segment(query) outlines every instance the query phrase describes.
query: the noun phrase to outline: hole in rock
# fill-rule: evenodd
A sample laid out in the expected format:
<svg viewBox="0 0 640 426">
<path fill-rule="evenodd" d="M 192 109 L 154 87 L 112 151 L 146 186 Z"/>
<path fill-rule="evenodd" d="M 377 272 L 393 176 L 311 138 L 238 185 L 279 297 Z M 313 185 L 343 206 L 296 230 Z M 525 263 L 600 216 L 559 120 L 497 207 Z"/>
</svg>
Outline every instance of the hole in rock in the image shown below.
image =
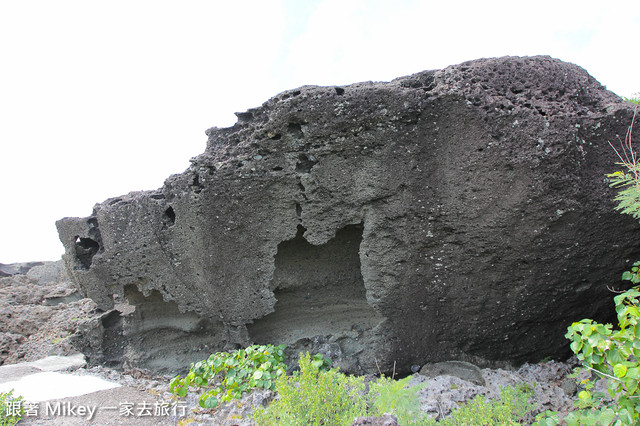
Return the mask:
<svg viewBox="0 0 640 426">
<path fill-rule="evenodd" d="M 307 154 L 299 154 L 298 161 L 296 165 L 296 172 L 301 173 L 309 173 L 313 167 L 317 164 L 314 157 L 305 155 Z"/>
<path fill-rule="evenodd" d="M 172 207 L 170 205 L 165 211 L 163 215 L 163 219 L 165 227 L 170 227 L 174 225 L 175 223 L 176 216 L 174 211 Z"/>
<path fill-rule="evenodd" d="M 301 217 L 302 212 L 302 208 L 300 204 L 298 203 L 295 204 L 296 212 L 297 217 Z"/>
<path fill-rule="evenodd" d="M 166 302 L 159 291 L 153 290 L 146 297 L 135 285 L 131 284 L 124 287 L 124 294 L 129 304 L 135 308 L 132 313 L 124 316 L 123 330 L 128 342 L 124 361 L 128 366 L 152 369 L 156 371 L 174 373 L 188 368 L 189 364 L 207 358 L 211 353 L 221 349 L 224 345 L 224 326 L 218 322 L 213 323 L 193 312 L 181 312 L 175 302 Z"/>
<path fill-rule="evenodd" d="M 192 185 L 192 189 L 194 193 L 199 194 L 202 190 L 204 187 L 200 181 L 199 177 L 197 174 L 193 176 Z"/>
<path fill-rule="evenodd" d="M 339 95 L 343 95 L 345 91 L 345 89 L 339 87 L 335 87 L 336 94 Z"/>
<path fill-rule="evenodd" d="M 297 236 L 293 239 L 280 243 L 275 258 L 275 269 L 271 285 L 277 300 L 273 313 L 254 321 L 248 328 L 251 339 L 257 343 L 284 344 L 298 346 L 318 336 L 331 336 L 331 340 L 338 343 L 344 356 L 350 356 L 362 350 L 363 334 L 367 333 L 384 319 L 367 303 L 366 292 L 360 267 L 359 248 L 362 240 L 363 224 L 347 226 L 337 232 L 335 237 L 323 245 L 315 246 L 306 241 L 303 235 L 305 228 L 299 225 Z"/>
<path fill-rule="evenodd" d="M 80 265 L 80 269 L 89 269 L 92 263 L 92 260 L 96 253 L 98 253 L 100 247 L 98 242 L 90 238 L 84 238 L 77 236 L 75 238 L 75 253 L 77 261 Z"/>
<path fill-rule="evenodd" d="M 304 137 L 301 124 L 297 123 L 289 123 L 287 129 L 288 134 L 294 138 L 300 139 Z"/>
</svg>

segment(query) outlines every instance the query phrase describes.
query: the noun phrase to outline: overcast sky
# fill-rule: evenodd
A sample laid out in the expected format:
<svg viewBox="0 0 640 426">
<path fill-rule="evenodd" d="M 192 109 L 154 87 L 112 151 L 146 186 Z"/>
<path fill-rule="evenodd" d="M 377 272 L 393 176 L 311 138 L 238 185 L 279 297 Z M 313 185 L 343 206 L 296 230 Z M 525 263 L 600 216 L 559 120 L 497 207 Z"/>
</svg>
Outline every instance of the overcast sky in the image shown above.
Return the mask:
<svg viewBox="0 0 640 426">
<path fill-rule="evenodd" d="M 65 216 L 88 216 L 96 202 L 135 190 L 157 189 L 170 174 L 181 172 L 189 166 L 188 160 L 204 151 L 207 127 L 234 125 L 234 113 L 258 106 L 279 92 L 306 84 L 341 85 L 361 81 L 382 81 L 428 69 L 437 69 L 472 59 L 509 55 L 548 55 L 580 65 L 617 95 L 629 96 L 640 90 L 637 43 L 640 26 L 640 1 L 535 1 L 301 0 L 263 1 L 61 0 L 0 0 L 0 263 L 59 259 L 62 253 L 54 222 Z"/>
</svg>

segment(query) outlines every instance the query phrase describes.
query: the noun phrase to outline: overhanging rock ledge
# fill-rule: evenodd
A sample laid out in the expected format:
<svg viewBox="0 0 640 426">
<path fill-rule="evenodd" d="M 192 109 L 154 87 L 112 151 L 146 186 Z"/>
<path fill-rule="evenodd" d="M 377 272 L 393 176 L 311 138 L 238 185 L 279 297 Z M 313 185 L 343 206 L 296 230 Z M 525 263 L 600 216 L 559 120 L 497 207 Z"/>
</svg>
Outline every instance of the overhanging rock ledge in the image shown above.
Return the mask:
<svg viewBox="0 0 640 426">
<path fill-rule="evenodd" d="M 260 107 L 238 114 L 238 123 L 229 129 L 209 128 L 207 150 L 183 173 L 169 177 L 160 190 L 134 193 L 97 203 L 90 218 L 64 218 L 57 223 L 67 269 L 78 287 L 104 310 L 103 329 L 86 345 L 90 360 L 165 370 L 183 368 L 214 351 L 257 343 L 287 344 L 295 350 L 323 351 L 349 372 L 377 372 L 376 362 L 386 371 L 396 362 L 402 372 L 414 365 L 453 359 L 482 364 L 531 361 L 568 354 L 563 335 L 567 325 L 584 317 L 607 319 L 612 307 L 607 285 L 617 285 L 626 260 L 639 256 L 630 236 L 639 225 L 615 212 L 604 174 L 614 170 L 615 157 L 606 142 L 625 134 L 634 110 L 578 67 L 549 57 L 506 57 L 478 60 L 381 83 L 364 82 L 342 87 L 306 86 L 277 95 Z"/>
</svg>

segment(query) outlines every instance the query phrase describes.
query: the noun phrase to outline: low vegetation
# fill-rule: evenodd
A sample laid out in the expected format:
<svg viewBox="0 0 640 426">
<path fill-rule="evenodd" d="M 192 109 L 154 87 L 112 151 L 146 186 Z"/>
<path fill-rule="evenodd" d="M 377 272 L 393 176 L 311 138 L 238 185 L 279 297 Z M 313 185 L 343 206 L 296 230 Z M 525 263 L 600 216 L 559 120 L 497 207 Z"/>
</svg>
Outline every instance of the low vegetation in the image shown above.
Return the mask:
<svg viewBox="0 0 640 426">
<path fill-rule="evenodd" d="M 290 377 L 284 376 L 279 379 L 276 386 L 279 398 L 266 408 L 260 408 L 253 414 L 257 425 L 351 425 L 355 417 L 370 416 L 381 416 L 386 413 L 395 415 L 400 425 L 435 425 L 436 421 L 427 417 L 426 413 L 421 410 L 417 393 L 422 386 L 409 386 L 410 376 L 400 380 L 383 377 L 369 384 L 367 393 L 363 377 L 348 376 L 335 369 L 321 371 L 312 365 L 309 354 L 301 355 L 299 362 L 300 371 Z M 515 424 L 529 413 L 533 407 L 528 401 L 532 395 L 530 389 L 524 388 L 506 388 L 502 390 L 500 400 L 492 401 L 480 396 L 454 410 L 450 417 L 438 423 L 449 426 L 460 425 L 470 426 L 477 425 L 506 425 Z"/>
<path fill-rule="evenodd" d="M 22 406 L 22 397 L 15 397 L 13 394 L 13 390 L 0 393 L 0 426 L 13 426 L 19 422 L 24 414 L 24 410 Z"/>
<path fill-rule="evenodd" d="M 257 389 L 274 389 L 276 380 L 280 376 L 285 375 L 286 369 L 284 362 L 284 345 L 279 346 L 267 345 L 254 345 L 247 348 L 234 351 L 230 353 L 224 352 L 218 352 L 213 354 L 206 360 L 191 364 L 189 373 L 183 378 L 176 376 L 170 383 L 170 391 L 180 397 L 186 396 L 190 387 L 198 389 L 207 389 L 199 396 L 199 405 L 204 408 L 215 408 L 218 404 L 241 398 L 244 393 Z"/>
<path fill-rule="evenodd" d="M 437 423 L 438 425 L 449 426 L 479 426 L 502 425 L 519 425 L 529 414 L 536 407 L 530 401 L 533 395 L 532 389 L 527 385 L 524 384 L 516 387 L 509 387 L 501 389 L 499 400 L 492 401 L 483 396 L 478 396 L 453 411 L 450 416 Z"/>
<path fill-rule="evenodd" d="M 640 93 L 636 93 L 630 97 L 623 97 L 624 100 L 635 104 L 638 105 L 640 105 Z"/>
<path fill-rule="evenodd" d="M 350 425 L 352 420 L 356 417 L 366 413 L 366 400 L 363 396 L 365 386 L 363 377 L 346 376 L 334 369 L 327 371 L 322 371 L 312 364 L 308 352 L 305 356 L 301 356 L 299 361 L 300 371 L 289 377 L 281 377 L 276 384 L 276 388 L 279 398 L 270 404 L 266 410 L 258 409 L 254 415 L 257 425 L 321 425 L 325 424 L 338 425 Z"/>
<path fill-rule="evenodd" d="M 170 383 L 170 390 L 179 397 L 185 397 L 189 391 L 203 392 L 198 399 L 202 408 L 215 408 L 220 404 L 242 396 L 246 392 L 256 389 L 269 389 L 277 391 L 278 397 L 267 408 L 261 407 L 254 412 L 254 419 L 257 425 L 350 425 L 356 417 L 369 416 L 381 416 L 386 413 L 395 415 L 401 425 L 435 425 L 436 421 L 430 418 L 421 410 L 418 393 L 422 386 L 409 386 L 410 377 L 398 380 L 383 376 L 365 385 L 364 377 L 355 377 L 341 373 L 339 369 L 331 368 L 330 361 L 321 355 L 300 354 L 298 371 L 289 376 L 285 374 L 284 346 L 255 345 L 248 348 L 234 351 L 213 353 L 208 359 L 192 364 L 189 373 L 183 378 L 176 376 Z M 453 411 L 450 417 L 438 423 L 449 426 L 460 425 L 471 425 L 518 424 L 534 407 L 528 402 L 531 396 L 530 388 L 503 388 L 499 400 L 493 401 L 479 396 Z"/>
</svg>

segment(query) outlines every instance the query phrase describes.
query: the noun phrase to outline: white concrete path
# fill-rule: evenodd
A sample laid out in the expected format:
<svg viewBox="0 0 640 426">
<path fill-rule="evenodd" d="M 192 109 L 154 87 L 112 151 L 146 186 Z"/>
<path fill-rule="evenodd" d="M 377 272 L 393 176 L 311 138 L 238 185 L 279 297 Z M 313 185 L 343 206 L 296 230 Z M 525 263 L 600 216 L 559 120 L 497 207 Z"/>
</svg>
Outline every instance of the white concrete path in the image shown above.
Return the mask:
<svg viewBox="0 0 640 426">
<path fill-rule="evenodd" d="M 28 362 L 4 366 L 0 366 L 0 392 L 7 392 L 14 389 L 13 396 L 22 396 L 26 402 L 39 402 L 70 397 L 79 396 L 98 391 L 116 388 L 122 386 L 117 383 L 108 381 L 96 376 L 65 374 L 64 371 L 70 371 L 85 366 L 86 362 L 82 353 L 68 357 L 52 356 L 33 362 Z"/>
</svg>

